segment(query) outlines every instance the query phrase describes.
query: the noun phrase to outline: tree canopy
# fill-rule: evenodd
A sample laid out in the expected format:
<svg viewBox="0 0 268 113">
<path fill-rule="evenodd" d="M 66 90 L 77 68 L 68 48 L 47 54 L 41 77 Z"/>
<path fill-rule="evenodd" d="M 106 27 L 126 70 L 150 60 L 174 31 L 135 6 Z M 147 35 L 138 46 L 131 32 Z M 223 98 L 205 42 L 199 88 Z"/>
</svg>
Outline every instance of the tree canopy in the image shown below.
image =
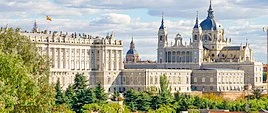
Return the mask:
<svg viewBox="0 0 268 113">
<path fill-rule="evenodd" d="M 19 29 L 7 28 L 9 29 L 0 29 L 0 55 L 1 59 L 0 72 L 1 79 L 0 80 L 1 86 L 0 101 L 2 110 L 10 112 L 43 112 L 52 111 L 55 101 L 55 96 L 53 85 L 49 84 L 49 61 L 46 56 L 41 56 L 37 51 L 35 44 L 31 43 L 29 39 L 19 33 Z"/>
</svg>

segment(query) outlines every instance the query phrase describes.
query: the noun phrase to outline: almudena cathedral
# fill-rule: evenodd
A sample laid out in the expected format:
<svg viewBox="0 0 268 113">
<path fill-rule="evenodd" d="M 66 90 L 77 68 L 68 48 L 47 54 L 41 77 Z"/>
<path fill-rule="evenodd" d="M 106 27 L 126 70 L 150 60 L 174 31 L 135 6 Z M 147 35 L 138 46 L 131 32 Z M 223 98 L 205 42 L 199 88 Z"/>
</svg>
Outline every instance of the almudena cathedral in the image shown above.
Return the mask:
<svg viewBox="0 0 268 113">
<path fill-rule="evenodd" d="M 238 92 L 243 91 L 245 85 L 249 85 L 253 88 L 264 88 L 265 86 L 262 81 L 263 77 L 262 62 L 254 62 L 252 55 L 253 52 L 248 43 L 235 46 L 230 45 L 232 39 L 225 38 L 225 33 L 222 25 L 218 24 L 214 18 L 213 10 L 210 3 L 207 17 L 200 23 L 197 15 L 195 25 L 193 25 L 191 41 L 187 44 L 183 43 L 183 38 L 180 34 L 174 35 L 175 44 L 169 46 L 167 28 L 165 27 L 163 16 L 155 41 L 158 41 L 157 52 L 157 62 L 145 62 L 139 61 L 140 59 L 135 47 L 133 39 L 130 44 L 130 48 L 124 58 L 123 55 L 123 42 L 120 40 L 116 40 L 113 33 L 104 37 L 92 37 L 91 35 L 83 34 L 57 32 L 45 31 L 41 31 L 37 28 L 36 21 L 31 32 L 22 32 L 22 34 L 29 38 L 32 42 L 37 44 L 40 54 L 49 56 L 52 61 L 50 82 L 54 83 L 59 79 L 64 89 L 74 82 L 75 73 L 83 73 L 88 81 L 89 87 L 93 87 L 100 83 L 104 88 L 106 92 L 112 93 L 116 91 L 123 92 L 132 89 L 143 91 L 153 88 L 158 91 L 160 87 L 160 76 L 164 74 L 167 76 L 171 92 L 190 92 L 194 91 L 209 92 Z"/>
</svg>

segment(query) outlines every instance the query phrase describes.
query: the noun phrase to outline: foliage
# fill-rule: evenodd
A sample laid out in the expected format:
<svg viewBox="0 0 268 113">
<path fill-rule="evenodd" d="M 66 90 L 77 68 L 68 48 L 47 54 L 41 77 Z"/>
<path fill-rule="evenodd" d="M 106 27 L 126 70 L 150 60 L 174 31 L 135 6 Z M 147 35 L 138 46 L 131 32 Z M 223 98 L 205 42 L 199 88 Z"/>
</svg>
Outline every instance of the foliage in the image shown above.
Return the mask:
<svg viewBox="0 0 268 113">
<path fill-rule="evenodd" d="M 200 113 L 200 111 L 196 109 L 191 109 L 187 112 L 192 113 Z"/>
<path fill-rule="evenodd" d="M 87 104 L 83 106 L 83 112 L 86 113 L 98 112 L 103 113 L 129 113 L 130 111 L 125 107 L 120 106 L 120 105 L 115 103 L 111 103 L 107 104 L 108 103 L 101 104 L 93 103 L 91 104 Z"/>
<path fill-rule="evenodd" d="M 171 107 L 167 105 L 162 105 L 161 107 L 154 111 L 153 110 L 149 110 L 149 113 L 175 113 L 175 110 Z"/>
<path fill-rule="evenodd" d="M 55 101 L 57 105 L 59 105 L 65 103 L 66 100 L 63 91 L 62 93 L 62 88 L 60 86 L 60 81 L 58 78 L 57 81 L 55 88 L 56 92 L 56 97 L 55 95 L 56 100 L 57 101 Z"/>
<path fill-rule="evenodd" d="M 63 104 L 59 104 L 61 105 L 57 105 L 57 106 L 53 108 L 53 113 L 75 113 L 75 112 L 71 110 L 68 106 L 69 105 Z"/>
<path fill-rule="evenodd" d="M 254 98 L 259 99 L 260 99 L 261 93 L 264 91 L 260 90 L 262 89 L 256 88 L 254 89 L 253 89 L 252 93 L 254 96 Z"/>
<path fill-rule="evenodd" d="M 137 100 L 139 93 L 139 92 L 132 89 L 129 90 L 125 93 L 124 94 L 125 100 L 124 101 L 126 105 L 127 107 L 128 105 L 128 108 L 132 111 L 136 111 L 138 109 L 137 106 L 138 102 L 137 104 Z"/>
<path fill-rule="evenodd" d="M 105 93 L 103 88 L 102 88 L 100 84 L 98 84 L 95 88 L 94 92 L 96 97 L 96 102 L 99 103 L 106 103 L 106 102 L 108 98 L 107 94 Z"/>
<path fill-rule="evenodd" d="M 74 105 L 73 98 L 75 95 L 75 93 L 73 89 L 73 86 L 70 84 L 67 88 L 65 92 L 66 102 L 70 108 L 72 105 L 73 103 Z"/>
<path fill-rule="evenodd" d="M 166 75 L 162 75 L 161 77 L 160 75 L 160 96 L 159 94 L 160 98 L 162 104 L 167 104 L 172 102 L 173 101 L 173 97 L 171 96 L 170 89 L 168 85 L 170 85 L 168 83 L 167 76 Z"/>
<path fill-rule="evenodd" d="M 115 92 L 114 93 L 112 99 L 112 100 L 117 101 L 119 99 L 120 95 L 121 94 L 117 91 Z"/>
<path fill-rule="evenodd" d="M 141 111 L 148 111 L 150 108 L 151 103 L 149 102 L 151 102 L 151 98 L 149 94 L 144 92 L 143 92 L 139 94 L 137 100 L 136 100 L 138 104 L 137 105 L 138 110 Z"/>
<path fill-rule="evenodd" d="M 47 112 L 52 110 L 54 106 L 55 98 L 55 94 L 53 86 L 49 84 L 49 61 L 46 56 L 42 56 L 38 54 L 36 46 L 28 39 L 19 33 L 19 29 L 14 29 L 11 28 L 7 29 L 0 29 L 0 44 L 1 62 L 0 85 L 1 83 L 0 89 L 1 91 L 0 98 L 1 108 L 0 106 L 1 111 L 12 112 Z"/>
<path fill-rule="evenodd" d="M 91 100 L 95 100 L 93 99 L 92 98 L 92 93 L 91 89 L 88 89 L 87 86 L 85 78 L 82 74 L 77 73 L 74 80 L 73 91 L 74 89 L 75 94 L 72 98 L 72 102 L 71 104 L 72 108 L 75 112 L 80 113 L 82 112 L 82 106 L 91 102 Z"/>
</svg>

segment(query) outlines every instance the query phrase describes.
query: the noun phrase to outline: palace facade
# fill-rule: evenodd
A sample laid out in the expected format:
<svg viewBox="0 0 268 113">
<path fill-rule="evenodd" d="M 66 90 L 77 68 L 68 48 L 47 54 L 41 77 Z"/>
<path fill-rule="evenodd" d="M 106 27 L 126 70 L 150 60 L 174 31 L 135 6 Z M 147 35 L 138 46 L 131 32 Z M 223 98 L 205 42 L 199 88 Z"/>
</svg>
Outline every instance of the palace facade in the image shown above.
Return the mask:
<svg viewBox="0 0 268 113">
<path fill-rule="evenodd" d="M 189 44 L 183 44 L 183 38 L 179 33 L 175 36 L 173 45 L 168 45 L 168 38 L 167 28 L 164 23 L 164 16 L 158 31 L 158 35 L 155 41 L 158 41 L 157 52 L 157 62 L 141 62 L 134 43 L 133 38 L 130 44 L 130 48 L 127 52 L 123 64 L 123 42 L 120 40 L 116 40 L 113 33 L 104 37 L 95 37 L 86 34 L 50 31 L 39 31 L 36 21 L 31 32 L 24 31 L 20 33 L 37 45 L 39 54 L 47 56 L 51 59 L 51 74 L 50 79 L 51 83 L 55 83 L 59 79 L 64 89 L 74 82 L 75 73 L 83 73 L 88 81 L 89 87 L 93 87 L 100 83 L 104 88 L 106 92 L 114 92 L 116 91 L 123 92 L 130 89 L 135 89 L 141 91 L 147 91 L 153 88 L 158 92 L 160 88 L 160 76 L 165 74 L 169 82 L 171 92 L 189 92 L 194 91 L 213 92 L 236 91 L 243 91 L 244 85 L 250 85 L 253 87 L 264 87 L 262 73 L 263 75 L 262 63 L 253 61 L 252 50 L 247 42 L 245 45 L 231 46 L 231 39 L 227 39 L 222 25 L 217 23 L 214 16 L 211 4 L 210 3 L 207 17 L 200 23 L 197 15 L 196 22 L 192 30 L 192 36 Z"/>
</svg>

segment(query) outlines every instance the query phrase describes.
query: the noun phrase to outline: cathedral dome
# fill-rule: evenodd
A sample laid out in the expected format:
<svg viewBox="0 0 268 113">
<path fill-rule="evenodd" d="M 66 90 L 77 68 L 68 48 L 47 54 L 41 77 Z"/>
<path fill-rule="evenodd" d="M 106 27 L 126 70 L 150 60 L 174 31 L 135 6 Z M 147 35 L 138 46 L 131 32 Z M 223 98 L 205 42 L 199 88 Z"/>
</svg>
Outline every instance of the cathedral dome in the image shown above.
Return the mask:
<svg viewBox="0 0 268 113">
<path fill-rule="evenodd" d="M 204 30 L 217 30 L 218 28 L 222 28 L 222 27 L 219 23 L 218 24 L 214 18 L 214 14 L 213 13 L 214 11 L 212 9 L 211 2 L 210 0 L 210 5 L 208 10 L 208 14 L 207 18 L 200 23 L 200 25 L 203 31 Z"/>
<path fill-rule="evenodd" d="M 217 30 L 217 25 L 216 21 L 212 18 L 206 18 L 206 19 L 202 21 L 200 25 L 203 31 L 204 30 Z"/>
<path fill-rule="evenodd" d="M 132 48 L 127 51 L 127 55 L 131 55 L 138 54 L 136 50 L 133 48 Z"/>
</svg>

